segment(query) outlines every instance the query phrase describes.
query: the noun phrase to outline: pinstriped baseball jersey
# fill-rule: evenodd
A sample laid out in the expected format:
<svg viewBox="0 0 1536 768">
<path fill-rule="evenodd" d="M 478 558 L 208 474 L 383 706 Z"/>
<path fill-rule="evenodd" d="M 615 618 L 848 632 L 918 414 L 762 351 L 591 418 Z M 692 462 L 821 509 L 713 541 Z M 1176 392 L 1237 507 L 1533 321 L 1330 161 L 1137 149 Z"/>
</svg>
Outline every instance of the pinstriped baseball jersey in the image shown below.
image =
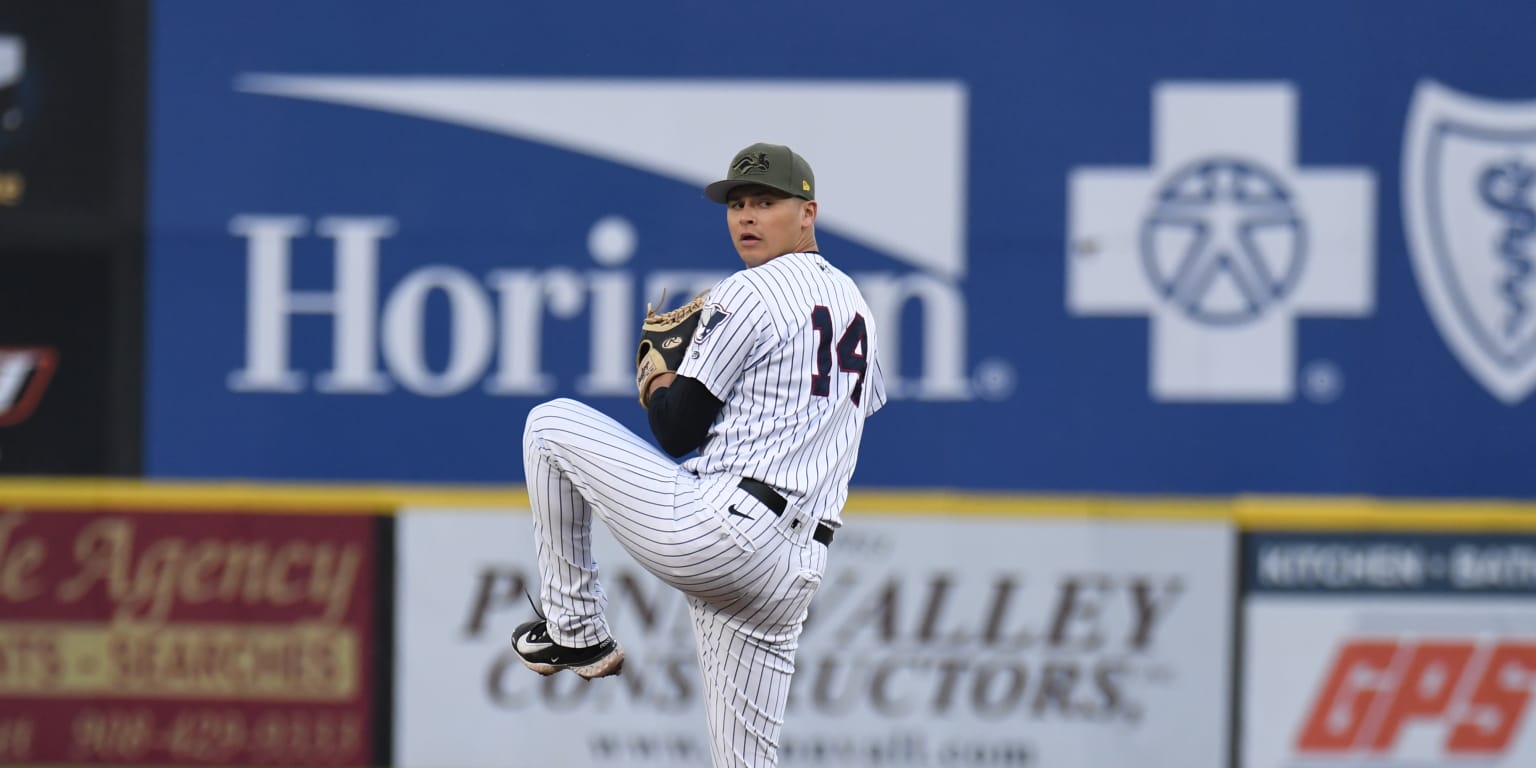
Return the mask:
<svg viewBox="0 0 1536 768">
<path fill-rule="evenodd" d="M 602 520 L 624 549 L 649 572 L 687 595 L 700 664 L 713 766 L 755 768 L 775 767 L 798 641 L 811 601 L 824 575 L 829 551 L 817 523 L 838 526 L 866 417 L 886 403 L 876 326 L 854 281 L 814 252 L 787 253 L 724 279 L 712 291 L 678 375 L 696 378 L 723 404 L 697 457 L 679 465 L 610 418 L 581 403 L 561 398 L 531 410 L 524 435 L 524 459 L 549 637 L 565 648 L 590 648 L 610 640 L 605 597 L 591 547 L 592 520 Z M 741 483 L 744 477 L 772 486 L 789 503 L 779 510 Z"/>
<path fill-rule="evenodd" d="M 685 594 L 693 621 L 714 767 L 773 768 L 777 755 L 798 643 L 812 599 L 825 576 L 832 527 L 838 527 L 866 418 L 887 401 L 873 316 L 854 282 L 815 252 L 813 180 L 808 163 L 784 146 L 759 143 L 738 153 L 725 180 L 706 187 L 706 196 L 728 206 L 728 222 L 738 254 L 749 267 L 714 286 L 677 374 L 699 381 L 721 403 L 697 456 L 679 465 L 641 438 L 589 406 L 563 398 L 530 410 L 522 444 L 546 619 L 523 624 L 514 647 L 532 669 L 546 675 L 559 669 L 543 652 L 556 648 L 568 667 L 587 678 L 617 672 L 624 656 L 606 621 L 606 599 L 591 550 L 593 520 L 601 520 L 627 552 L 653 575 Z"/>
<path fill-rule="evenodd" d="M 754 268 L 742 270 L 721 281 L 711 292 L 690 349 L 677 373 L 701 381 L 724 405 L 698 455 L 684 463 L 686 468 L 700 475 L 726 474 L 758 479 L 776 488 L 810 516 L 838 527 L 866 418 L 886 402 L 885 384 L 878 355 L 878 332 L 869 309 L 853 280 L 815 252 L 785 254 Z"/>
</svg>

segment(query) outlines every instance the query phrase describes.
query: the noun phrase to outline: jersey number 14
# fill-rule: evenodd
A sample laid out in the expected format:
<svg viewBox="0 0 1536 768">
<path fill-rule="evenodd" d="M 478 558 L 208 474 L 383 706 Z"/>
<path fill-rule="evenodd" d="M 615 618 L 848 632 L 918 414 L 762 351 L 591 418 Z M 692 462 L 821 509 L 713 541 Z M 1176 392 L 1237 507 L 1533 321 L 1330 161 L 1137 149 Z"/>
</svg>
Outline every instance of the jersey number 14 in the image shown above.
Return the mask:
<svg viewBox="0 0 1536 768">
<path fill-rule="evenodd" d="M 857 377 L 850 394 L 850 400 L 856 405 L 860 404 L 866 369 L 867 338 L 864 318 L 857 312 L 835 344 L 839 371 L 855 373 Z M 818 337 L 816 372 L 811 375 L 811 395 L 826 397 L 830 395 L 830 376 L 833 359 L 832 341 L 834 328 L 830 310 L 827 306 L 817 305 L 811 313 L 811 323 Z"/>
</svg>

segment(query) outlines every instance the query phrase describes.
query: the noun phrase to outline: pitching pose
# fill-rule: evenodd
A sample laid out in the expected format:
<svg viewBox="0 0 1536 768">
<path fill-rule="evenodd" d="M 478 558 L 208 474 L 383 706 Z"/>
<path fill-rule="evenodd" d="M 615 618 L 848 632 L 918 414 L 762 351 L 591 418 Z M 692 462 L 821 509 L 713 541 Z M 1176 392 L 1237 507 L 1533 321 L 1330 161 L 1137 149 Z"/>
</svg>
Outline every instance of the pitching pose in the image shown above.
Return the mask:
<svg viewBox="0 0 1536 768">
<path fill-rule="evenodd" d="M 581 403 L 559 398 L 531 410 L 524 435 L 524 457 L 540 569 L 542 617 L 517 627 L 512 644 L 526 666 L 546 676 L 567 668 L 588 679 L 619 673 L 624 654 L 604 619 L 605 599 L 591 551 L 591 528 L 594 515 L 644 568 L 685 594 L 693 618 L 714 766 L 774 766 L 797 645 L 810 602 L 822 580 L 867 417 L 886 402 L 876 326 L 856 283 L 820 255 L 815 238 L 815 180 L 806 161 L 783 145 L 754 144 L 734 156 L 725 179 L 705 187 L 708 198 L 726 205 L 729 232 L 745 267 L 676 311 L 647 315 L 637 356 L 637 386 L 657 442 L 675 458 L 699 450 L 680 466 L 614 420 Z"/>
</svg>

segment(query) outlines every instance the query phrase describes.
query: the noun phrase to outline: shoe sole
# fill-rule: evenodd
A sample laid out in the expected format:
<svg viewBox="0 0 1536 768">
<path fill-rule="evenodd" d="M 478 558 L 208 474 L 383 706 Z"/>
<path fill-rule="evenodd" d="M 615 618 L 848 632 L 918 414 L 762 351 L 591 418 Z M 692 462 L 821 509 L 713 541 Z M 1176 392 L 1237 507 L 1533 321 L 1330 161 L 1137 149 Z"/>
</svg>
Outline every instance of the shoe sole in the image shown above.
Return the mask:
<svg viewBox="0 0 1536 768">
<path fill-rule="evenodd" d="M 519 657 L 523 664 L 529 669 L 543 676 L 552 675 L 562 670 L 569 669 L 581 677 L 588 680 L 620 674 L 624 659 L 624 654 L 621 646 L 615 644 L 614 649 L 603 656 L 585 665 L 580 666 L 560 665 L 532 662 Z"/>
</svg>

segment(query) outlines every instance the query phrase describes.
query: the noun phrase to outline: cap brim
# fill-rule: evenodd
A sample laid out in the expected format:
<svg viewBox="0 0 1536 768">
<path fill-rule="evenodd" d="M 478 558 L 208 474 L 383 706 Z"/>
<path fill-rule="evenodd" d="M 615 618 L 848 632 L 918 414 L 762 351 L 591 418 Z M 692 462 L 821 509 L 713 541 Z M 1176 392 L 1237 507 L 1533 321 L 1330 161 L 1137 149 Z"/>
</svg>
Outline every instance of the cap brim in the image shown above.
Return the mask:
<svg viewBox="0 0 1536 768">
<path fill-rule="evenodd" d="M 728 195 L 734 189 L 748 183 L 738 179 L 733 180 L 725 180 L 717 181 L 708 185 L 704 189 L 704 193 L 707 198 L 717 203 L 723 204 L 727 202 Z"/>
<path fill-rule="evenodd" d="M 704 193 L 707 198 L 717 203 L 727 203 L 729 195 L 734 189 L 745 186 L 756 186 L 774 190 L 788 196 L 810 200 L 805 195 L 761 180 L 731 179 L 714 182 L 704 188 Z"/>
</svg>

